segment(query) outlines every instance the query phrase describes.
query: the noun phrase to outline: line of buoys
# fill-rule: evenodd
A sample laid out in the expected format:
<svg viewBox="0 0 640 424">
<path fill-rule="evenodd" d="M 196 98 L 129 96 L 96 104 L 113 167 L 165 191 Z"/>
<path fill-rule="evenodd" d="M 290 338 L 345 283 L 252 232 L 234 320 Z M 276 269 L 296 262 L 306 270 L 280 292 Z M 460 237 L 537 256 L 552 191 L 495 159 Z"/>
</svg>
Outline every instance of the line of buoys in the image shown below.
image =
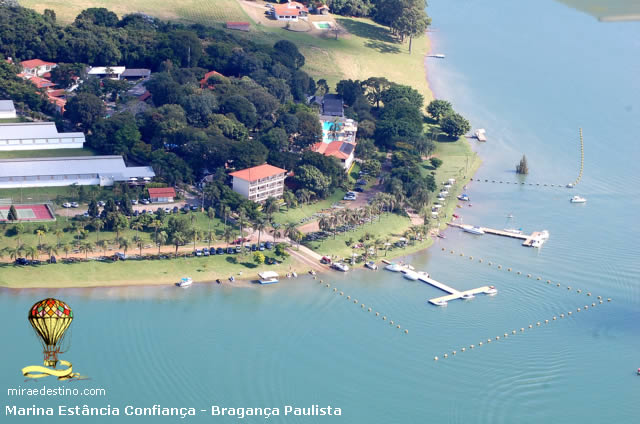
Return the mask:
<svg viewBox="0 0 640 424">
<path fill-rule="evenodd" d="M 531 183 L 521 182 L 502 180 L 493 180 L 478 178 L 471 178 L 470 181 L 491 183 L 504 184 L 525 185 L 534 186 L 555 187 L 560 188 L 565 187 L 569 186 L 565 184 L 541 183 Z"/>
</svg>

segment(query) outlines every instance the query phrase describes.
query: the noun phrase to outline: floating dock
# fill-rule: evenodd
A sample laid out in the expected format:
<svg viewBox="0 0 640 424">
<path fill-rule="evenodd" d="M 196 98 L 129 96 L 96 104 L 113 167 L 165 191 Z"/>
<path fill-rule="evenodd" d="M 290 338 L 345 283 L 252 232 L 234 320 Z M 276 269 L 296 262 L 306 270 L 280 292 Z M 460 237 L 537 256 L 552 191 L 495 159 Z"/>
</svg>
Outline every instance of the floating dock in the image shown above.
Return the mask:
<svg viewBox="0 0 640 424">
<path fill-rule="evenodd" d="M 450 287 L 443 283 L 437 281 L 422 274 L 417 278 L 421 281 L 431 285 L 450 294 L 447 295 L 430 299 L 429 302 L 438 306 L 444 306 L 449 301 L 461 298 L 468 295 L 472 296 L 481 293 L 485 294 L 496 293 L 495 289 L 489 286 L 485 286 L 473 289 L 463 291 L 459 291 Z"/>
<path fill-rule="evenodd" d="M 484 129 L 477 129 L 474 134 L 477 139 L 481 142 L 485 142 L 487 141 L 486 134 L 486 130 Z"/>
<path fill-rule="evenodd" d="M 521 234 L 513 232 L 503 230 L 499 230 L 485 227 L 477 227 L 486 233 L 506 237 L 519 239 L 523 240 L 522 245 L 528 247 L 540 247 L 548 238 L 548 232 L 542 231 L 537 231 L 530 234 Z M 450 222 L 446 225 L 463 229 L 465 225 Z"/>
</svg>

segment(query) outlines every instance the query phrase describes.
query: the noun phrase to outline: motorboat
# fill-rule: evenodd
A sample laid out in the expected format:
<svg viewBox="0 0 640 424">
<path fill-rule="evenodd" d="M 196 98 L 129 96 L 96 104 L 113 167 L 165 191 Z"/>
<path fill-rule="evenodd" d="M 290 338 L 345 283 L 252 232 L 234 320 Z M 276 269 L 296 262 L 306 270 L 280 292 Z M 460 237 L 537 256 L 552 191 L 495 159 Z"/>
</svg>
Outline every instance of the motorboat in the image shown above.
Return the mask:
<svg viewBox="0 0 640 424">
<path fill-rule="evenodd" d="M 569 183 L 565 186 L 568 188 L 573 188 L 574 186 L 574 184 L 573 183 Z"/>
<path fill-rule="evenodd" d="M 175 284 L 179 287 L 185 288 L 191 286 L 193 282 L 191 277 L 183 277 L 183 278 Z"/>
<path fill-rule="evenodd" d="M 493 296 L 497 294 L 498 293 L 497 289 L 493 286 L 489 286 L 489 287 L 485 292 L 485 294 L 490 295 L 488 296 Z"/>
<path fill-rule="evenodd" d="M 385 266 L 385 270 L 387 270 L 393 272 L 399 272 L 403 270 L 404 268 L 402 265 L 394 263 L 392 263 Z"/>
<path fill-rule="evenodd" d="M 504 231 L 510 233 L 519 235 L 523 234 L 523 231 L 521 229 L 507 228 L 508 229 L 504 229 Z"/>
<path fill-rule="evenodd" d="M 332 264 L 332 268 L 342 272 L 347 272 L 349 269 L 349 267 L 345 264 L 341 262 L 337 262 Z"/>
<path fill-rule="evenodd" d="M 466 194 L 462 194 L 458 196 L 457 195 L 458 200 L 465 201 L 470 201 L 470 199 L 468 195 Z"/>
<path fill-rule="evenodd" d="M 570 200 L 571 203 L 584 203 L 588 200 L 587 199 L 576 195 L 577 196 L 573 196 Z"/>
<path fill-rule="evenodd" d="M 486 233 L 480 227 L 476 226 L 467 225 L 462 227 L 463 231 L 473 234 L 478 235 L 483 235 Z"/>
<path fill-rule="evenodd" d="M 278 274 L 274 271 L 264 271 L 260 273 L 258 273 L 259 279 L 260 280 L 258 280 L 260 284 L 270 284 L 277 283 L 279 282 L 278 278 Z"/>
<path fill-rule="evenodd" d="M 408 280 L 414 281 L 418 280 L 419 275 L 417 272 L 407 269 L 406 269 L 402 271 L 403 275 L 404 278 Z"/>
<path fill-rule="evenodd" d="M 365 263 L 365 267 L 366 267 L 372 270 L 377 270 L 378 268 L 377 264 L 373 261 L 369 261 Z"/>
<path fill-rule="evenodd" d="M 437 236 L 438 238 L 445 239 L 446 237 L 444 234 L 440 233 L 438 233 Z"/>
<path fill-rule="evenodd" d="M 475 296 L 473 294 L 469 293 L 462 295 L 462 299 L 467 300 L 473 299 Z"/>
<path fill-rule="evenodd" d="M 310 275 L 314 276 L 316 275 L 316 271 L 314 270 L 310 270 L 309 273 Z"/>
</svg>

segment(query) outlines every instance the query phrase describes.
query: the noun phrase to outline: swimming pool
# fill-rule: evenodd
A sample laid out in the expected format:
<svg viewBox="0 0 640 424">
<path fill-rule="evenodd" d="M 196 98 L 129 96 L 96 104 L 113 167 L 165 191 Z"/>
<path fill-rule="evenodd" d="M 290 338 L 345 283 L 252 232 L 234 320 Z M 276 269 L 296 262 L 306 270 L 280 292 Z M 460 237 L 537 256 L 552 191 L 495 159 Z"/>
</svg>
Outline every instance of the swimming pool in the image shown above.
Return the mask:
<svg viewBox="0 0 640 424">
<path fill-rule="evenodd" d="M 313 22 L 314 25 L 319 29 L 329 29 L 331 28 L 331 24 L 328 22 L 324 22 L 324 21 L 322 22 Z"/>
</svg>

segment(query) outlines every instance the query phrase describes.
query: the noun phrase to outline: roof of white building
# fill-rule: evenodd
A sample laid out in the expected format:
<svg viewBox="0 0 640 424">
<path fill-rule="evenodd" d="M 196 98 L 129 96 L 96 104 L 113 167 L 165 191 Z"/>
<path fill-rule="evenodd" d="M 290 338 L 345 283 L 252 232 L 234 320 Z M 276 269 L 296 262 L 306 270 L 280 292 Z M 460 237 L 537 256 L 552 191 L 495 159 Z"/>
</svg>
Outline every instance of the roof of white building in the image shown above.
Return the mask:
<svg viewBox="0 0 640 424">
<path fill-rule="evenodd" d="M 28 122 L 24 123 L 12 123 L 0 124 L 0 139 L 32 139 L 41 138 L 80 137 L 84 138 L 84 133 L 80 132 L 64 133 L 58 133 L 56 126 L 54 122 Z"/>
<path fill-rule="evenodd" d="M 0 160 L 0 177 L 40 176 L 49 175 L 97 174 L 119 180 L 126 180 L 132 177 L 155 177 L 152 167 L 126 167 L 122 156 L 80 156 L 75 157 L 31 158 L 5 159 Z"/>
<path fill-rule="evenodd" d="M 127 67 L 121 66 L 114 66 L 110 67 L 92 67 L 88 72 L 89 75 L 102 75 L 107 74 L 106 69 L 110 68 L 112 72 L 110 73 L 117 75 L 119 75 L 125 72 L 126 68 Z"/>
<path fill-rule="evenodd" d="M 11 112 L 15 111 L 15 107 L 13 101 L 11 100 L 0 100 L 0 111 L 7 112 Z"/>
</svg>

